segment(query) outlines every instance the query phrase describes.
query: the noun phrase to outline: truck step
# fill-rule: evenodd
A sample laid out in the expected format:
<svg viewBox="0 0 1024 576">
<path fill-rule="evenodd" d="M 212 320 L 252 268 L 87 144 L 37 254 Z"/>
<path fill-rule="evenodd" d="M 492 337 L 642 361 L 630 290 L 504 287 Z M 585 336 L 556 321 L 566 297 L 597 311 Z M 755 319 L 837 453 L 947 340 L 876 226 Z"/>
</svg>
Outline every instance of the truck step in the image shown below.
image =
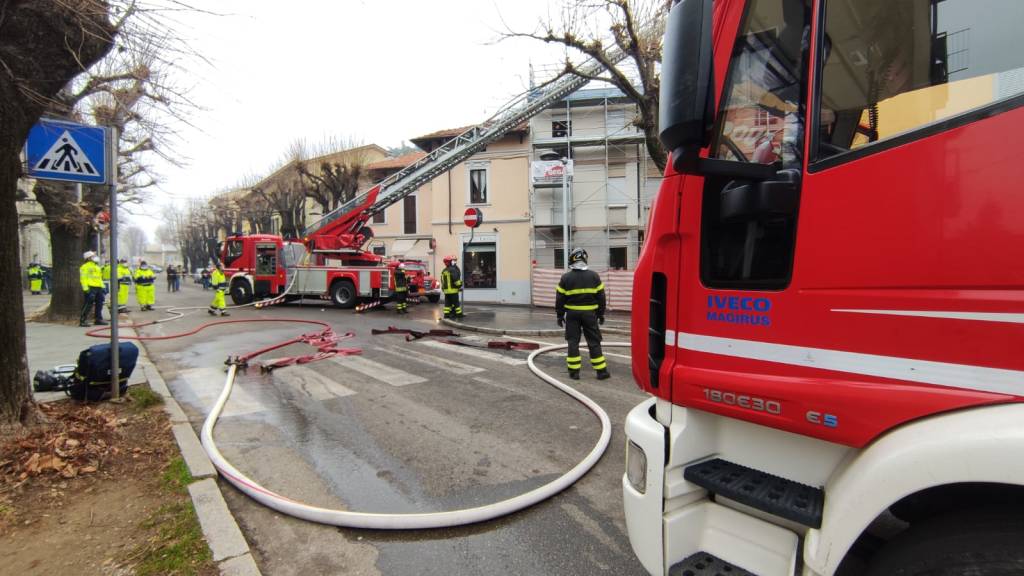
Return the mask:
<svg viewBox="0 0 1024 576">
<path fill-rule="evenodd" d="M 670 568 L 669 576 L 757 576 L 752 573 L 727 562 L 715 556 L 705 552 L 698 552 L 677 563 Z"/>
<path fill-rule="evenodd" d="M 824 501 L 824 491 L 801 483 L 717 458 L 689 466 L 683 471 L 685 479 L 706 489 L 710 492 L 743 504 L 813 528 L 820 528 Z"/>
</svg>

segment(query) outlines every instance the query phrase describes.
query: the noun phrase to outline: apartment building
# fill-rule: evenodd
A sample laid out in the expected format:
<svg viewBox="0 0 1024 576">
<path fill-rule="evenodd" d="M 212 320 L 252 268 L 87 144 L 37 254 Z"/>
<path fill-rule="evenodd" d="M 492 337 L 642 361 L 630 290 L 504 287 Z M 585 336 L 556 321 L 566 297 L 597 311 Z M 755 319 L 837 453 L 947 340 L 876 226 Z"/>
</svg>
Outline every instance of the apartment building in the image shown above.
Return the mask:
<svg viewBox="0 0 1024 576">
<path fill-rule="evenodd" d="M 588 250 L 591 266 L 598 270 L 632 270 L 638 257 L 650 204 L 660 185 L 661 173 L 646 152 L 643 133 L 631 124 L 637 108 L 616 88 L 586 88 L 574 92 L 531 120 L 531 161 L 538 162 L 550 157 L 571 160 L 572 174 L 564 190 L 561 178 L 539 178 L 531 182 L 531 203 L 533 218 L 532 257 L 538 269 L 559 269 L 564 267 L 566 242 L 563 236 L 563 225 L 569 221 L 569 248 L 580 246 Z M 567 196 L 568 215 L 563 210 L 563 194 Z"/>
</svg>

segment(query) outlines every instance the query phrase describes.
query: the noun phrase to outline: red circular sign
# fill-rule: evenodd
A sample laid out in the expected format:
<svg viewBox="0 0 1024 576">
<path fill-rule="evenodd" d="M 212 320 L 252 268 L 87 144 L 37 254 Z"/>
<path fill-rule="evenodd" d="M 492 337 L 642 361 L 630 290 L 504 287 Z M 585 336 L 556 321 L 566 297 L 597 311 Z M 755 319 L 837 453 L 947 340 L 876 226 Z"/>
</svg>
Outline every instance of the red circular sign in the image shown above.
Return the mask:
<svg viewBox="0 0 1024 576">
<path fill-rule="evenodd" d="M 468 208 L 464 215 L 464 222 L 468 227 L 473 228 L 479 227 L 483 222 L 483 215 L 481 210 L 477 208 Z"/>
</svg>

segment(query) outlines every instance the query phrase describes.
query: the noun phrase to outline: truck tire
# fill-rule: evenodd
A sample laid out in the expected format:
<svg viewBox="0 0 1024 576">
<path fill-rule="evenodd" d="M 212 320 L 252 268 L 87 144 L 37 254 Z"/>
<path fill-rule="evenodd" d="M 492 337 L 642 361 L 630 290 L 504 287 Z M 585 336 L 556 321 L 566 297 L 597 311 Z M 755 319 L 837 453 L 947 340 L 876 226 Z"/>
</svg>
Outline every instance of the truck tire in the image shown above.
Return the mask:
<svg viewBox="0 0 1024 576">
<path fill-rule="evenodd" d="M 1007 576 L 1024 574 L 1024 520 L 1019 509 L 1010 508 L 963 511 L 918 522 L 884 546 L 869 562 L 867 576 L 960 576 L 966 574 L 974 576 Z"/>
<path fill-rule="evenodd" d="M 253 300 L 253 294 L 251 286 L 247 280 L 235 280 L 230 287 L 230 296 L 234 305 L 243 305 L 251 303 Z"/>
<path fill-rule="evenodd" d="M 357 294 L 354 286 L 352 282 L 348 280 L 338 280 L 331 285 L 330 296 L 335 306 L 345 309 L 353 308 L 357 302 Z"/>
<path fill-rule="evenodd" d="M 440 295 L 436 294 L 431 294 L 427 296 L 427 298 L 430 303 L 438 303 L 440 300 Z"/>
</svg>

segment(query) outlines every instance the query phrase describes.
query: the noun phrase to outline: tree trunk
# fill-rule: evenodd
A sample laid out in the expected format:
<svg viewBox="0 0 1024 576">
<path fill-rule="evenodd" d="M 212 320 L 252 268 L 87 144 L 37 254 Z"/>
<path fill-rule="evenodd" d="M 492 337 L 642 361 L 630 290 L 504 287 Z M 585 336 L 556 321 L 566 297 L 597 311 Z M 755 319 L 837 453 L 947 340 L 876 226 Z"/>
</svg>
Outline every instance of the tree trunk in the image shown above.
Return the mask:
<svg viewBox="0 0 1024 576">
<path fill-rule="evenodd" d="M 38 415 L 29 388 L 21 273 L 18 251 L 17 182 L 21 169 L 20 154 L 29 130 L 64 86 L 79 73 L 103 57 L 113 45 L 114 29 L 109 19 L 109 7 L 104 0 L 82 0 L 67 2 L 33 0 L 29 1 L 3 1 L 0 5 L 0 59 L 3 63 L 3 72 L 0 76 L 0 243 L 8 249 L 0 250 L 0 293 L 8 300 L 0 308 L 0 333 L 5 339 L 0 351 L 0 427 L 32 422 Z"/>
<path fill-rule="evenodd" d="M 3 353 L 0 365 L 0 429 L 3 425 L 27 423 L 36 417 L 37 413 L 29 389 L 29 374 L 25 348 L 26 337 L 19 251 L 15 249 L 18 236 L 18 217 L 15 209 L 17 181 L 21 166 L 17 155 L 22 143 L 12 138 L 5 127 L 0 128 L 0 168 L 0 207 L 0 235 L 8 249 L 0 250 L 0 294 L 4 295 L 6 302 L 0 309 L 0 334 L 4 335 Z"/>
<path fill-rule="evenodd" d="M 80 281 L 79 269 L 83 261 L 82 254 L 88 249 L 86 236 L 73 228 L 51 220 L 48 224 L 51 242 L 52 266 L 51 301 L 45 317 L 48 321 L 63 322 L 78 320 L 84 301 L 84 295 Z"/>
</svg>

